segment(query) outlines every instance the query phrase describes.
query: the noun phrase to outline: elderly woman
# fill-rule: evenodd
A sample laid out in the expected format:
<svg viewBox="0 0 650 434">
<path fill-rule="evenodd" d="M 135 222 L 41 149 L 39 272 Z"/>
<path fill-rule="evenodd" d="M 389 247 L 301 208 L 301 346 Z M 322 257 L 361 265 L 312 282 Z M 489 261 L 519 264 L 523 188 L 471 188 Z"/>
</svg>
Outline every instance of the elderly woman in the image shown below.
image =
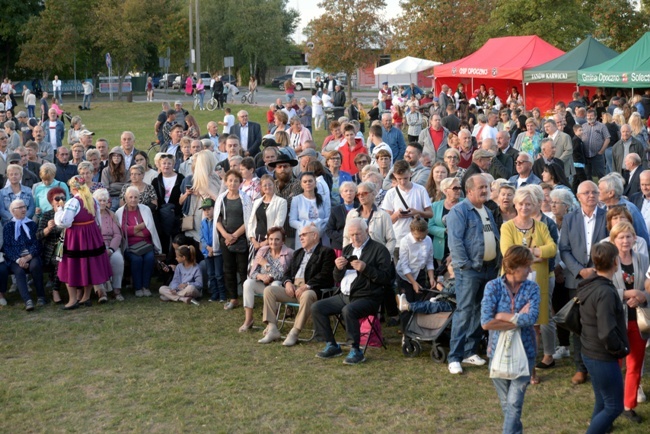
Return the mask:
<svg viewBox="0 0 650 434">
<path fill-rule="evenodd" d="M 330 202 L 323 199 L 316 187 L 317 183 L 315 175 L 311 172 L 303 172 L 300 177 L 300 184 L 303 190 L 303 193 L 294 197 L 291 202 L 289 218 L 289 225 L 298 231 L 303 227 L 312 223 L 316 225 L 322 238 L 330 213 Z M 300 239 L 296 236 L 295 245 L 295 250 L 302 247 Z"/>
<path fill-rule="evenodd" d="M 247 232 L 250 242 L 256 251 L 268 244 L 267 238 L 268 228 L 277 227 L 284 227 L 285 222 L 287 215 L 287 200 L 275 194 L 276 190 L 274 179 L 271 175 L 262 175 L 260 186 L 261 184 L 262 197 L 255 200 L 252 206 L 251 217 L 247 225 Z"/>
<path fill-rule="evenodd" d="M 95 171 L 92 163 L 88 161 L 82 161 L 77 167 L 78 174 L 82 177 L 92 193 L 100 188 L 105 188 L 101 183 L 95 181 Z"/>
<path fill-rule="evenodd" d="M 323 143 L 322 150 L 323 153 L 330 152 L 338 149 L 339 145 L 345 141 L 343 134 L 341 130 L 341 124 L 337 121 L 333 121 L 329 123 L 329 130 L 331 134 L 325 138 Z"/>
<path fill-rule="evenodd" d="M 119 205 L 119 198 L 122 191 L 122 187 L 127 183 L 127 177 L 123 153 L 120 147 L 114 147 L 109 154 L 108 165 L 102 170 L 101 183 L 108 189 L 111 199 L 111 210 L 116 210 Z"/>
<path fill-rule="evenodd" d="M 63 247 L 63 253 L 57 274 L 61 282 L 66 284 L 69 296 L 69 302 L 62 308 L 66 310 L 77 309 L 80 305 L 91 306 L 91 286 L 97 292 L 100 304 L 107 301 L 103 286 L 111 277 L 111 269 L 100 227 L 99 205 L 94 199 L 84 179 L 79 176 L 74 176 L 68 182 L 73 197 L 63 206 L 58 206 L 55 210 L 54 220 L 57 225 L 66 229 Z M 83 288 L 83 296 L 81 300 L 77 300 L 77 288 Z"/>
<path fill-rule="evenodd" d="M 440 188 L 445 198 L 437 201 L 432 204 L 433 217 L 428 221 L 428 233 L 433 237 L 433 256 L 440 264 L 449 254 L 449 248 L 447 242 L 447 229 L 446 218 L 451 208 L 459 202 L 461 195 L 460 179 L 456 178 L 444 178 L 440 184 Z"/>
<path fill-rule="evenodd" d="M 148 206 L 154 212 L 157 210 L 158 200 L 155 190 L 153 186 L 144 182 L 145 169 L 138 164 L 134 164 L 129 168 L 130 182 L 124 185 L 120 194 L 120 206 L 124 206 L 125 202 L 124 197 L 127 188 L 131 186 L 136 187 L 140 193 L 139 203 Z"/>
<path fill-rule="evenodd" d="M 249 330 L 252 326 L 254 322 L 253 314 L 255 294 L 263 294 L 265 288 L 275 282 L 281 282 L 285 273 L 290 266 L 293 255 L 293 250 L 284 245 L 285 235 L 283 227 L 273 226 L 268 231 L 266 236 L 267 244 L 259 249 L 251 266 L 249 277 L 243 284 L 243 303 L 245 314 L 245 321 L 239 329 L 240 333 Z"/>
<path fill-rule="evenodd" d="M 274 115 L 274 127 L 272 130 L 272 134 L 277 135 L 278 132 L 283 132 L 289 138 L 290 136 L 287 130 L 287 125 L 289 121 L 287 113 L 281 110 L 277 110 Z"/>
<path fill-rule="evenodd" d="M 340 195 L 344 204 L 333 206 L 326 226 L 325 231 L 330 240 L 330 246 L 335 252 L 337 257 L 341 255 L 343 247 L 343 234 L 348 212 L 354 208 L 357 191 L 357 185 L 351 181 L 345 181 L 340 188 Z"/>
<path fill-rule="evenodd" d="M 237 276 L 241 282 L 245 282 L 248 260 L 248 247 L 246 229 L 246 222 L 250 221 L 252 205 L 249 197 L 239 189 L 243 178 L 238 172 L 231 169 L 225 174 L 226 191 L 218 196 L 214 209 L 214 222 L 213 251 L 220 249 L 222 253 L 224 274 L 229 301 L 225 304 L 224 309 L 229 310 L 236 308 L 239 304 L 237 298 Z"/>
<path fill-rule="evenodd" d="M 21 184 L 23 170 L 22 166 L 15 164 L 11 164 L 7 166 L 6 173 L 8 185 L 0 190 L 0 216 L 2 220 L 2 224 L 7 224 L 13 217 L 10 208 L 10 204 L 17 199 L 21 199 L 26 207 L 26 216 L 31 219 L 35 214 L 35 203 L 31 189 Z"/>
<path fill-rule="evenodd" d="M 457 179 L 462 179 L 465 173 L 466 169 L 459 167 L 460 157 L 460 152 L 456 149 L 450 147 L 444 153 L 444 162 L 449 170 L 449 176 L 459 178 Z"/>
<path fill-rule="evenodd" d="M 496 225 L 499 229 L 506 222 L 514 218 L 517 214 L 513 200 L 516 190 L 511 184 L 504 184 L 499 187 L 496 202 L 498 206 L 493 213 Z"/>
<path fill-rule="evenodd" d="M 35 214 L 39 216 L 52 209 L 51 202 L 48 198 L 49 191 L 54 188 L 60 188 L 64 190 L 66 198 L 66 201 L 69 196 L 69 190 L 66 184 L 55 179 L 56 171 L 56 166 L 52 163 L 46 162 L 40 167 L 39 174 L 42 181 L 34 185 L 32 189 L 35 206 Z"/>
<path fill-rule="evenodd" d="M 529 249 L 535 259 L 532 268 L 535 273 L 535 281 L 541 289 L 540 295 L 541 299 L 538 324 L 545 325 L 549 323 L 550 312 L 549 283 L 549 259 L 554 258 L 557 252 L 557 246 L 553 240 L 546 224 L 533 218 L 540 206 L 538 197 L 530 190 L 525 188 L 516 191 L 513 201 L 518 215 L 502 225 L 501 230 L 500 248 L 503 255 L 513 245 L 521 245 Z M 548 366 L 553 364 L 553 353 L 546 354 L 546 350 L 541 363 Z M 539 379 L 534 372 L 531 376 L 531 384 L 539 384 Z"/>
<path fill-rule="evenodd" d="M 109 209 L 110 201 L 110 197 L 107 190 L 102 188 L 95 191 L 93 194 L 94 199 L 99 203 L 100 211 L 101 231 L 108 254 L 112 272 L 111 285 L 116 301 L 124 301 L 123 295 L 121 294 L 122 282 L 124 271 L 124 258 L 121 251 L 122 237 L 122 233 L 114 213 Z M 109 292 L 111 288 L 106 288 Z"/>
<path fill-rule="evenodd" d="M 125 240 L 123 241 L 125 257 L 131 263 L 132 283 L 136 297 L 149 297 L 153 294 L 149 289 L 154 263 L 155 253 L 162 251 L 160 241 L 150 208 L 139 203 L 140 193 L 136 187 L 132 186 L 125 191 L 125 205 L 119 208 L 115 214 Z"/>
<path fill-rule="evenodd" d="M 345 181 L 352 181 L 352 176 L 348 173 L 344 171 L 341 171 L 342 155 L 337 149 L 326 154 L 326 164 L 332 176 L 332 187 L 330 190 L 331 204 L 340 204 L 342 200 L 339 193 L 339 188 Z"/>
<path fill-rule="evenodd" d="M 416 101 L 412 101 L 408 103 L 410 110 L 406 117 L 406 122 L 408 126 L 407 134 L 409 142 L 417 142 L 424 123 L 424 119 L 422 115 L 418 109 L 418 105 Z"/>
<path fill-rule="evenodd" d="M 633 223 L 632 216 L 628 209 L 623 206 L 616 206 L 609 209 L 606 214 L 606 226 L 609 233 L 615 225 L 622 222 Z M 632 247 L 633 251 L 641 255 L 648 256 L 648 247 L 646 241 L 642 237 L 636 236 Z M 608 241 L 610 237 L 608 237 L 600 241 Z"/>
<path fill-rule="evenodd" d="M 565 189 L 570 190 L 570 184 L 564 173 L 564 168 L 559 165 L 560 164 L 552 163 L 551 164 L 545 165 L 542 174 L 542 181 L 552 187 L 552 189 Z"/>
<path fill-rule="evenodd" d="M 163 153 L 160 157 L 158 164 L 160 171 L 159 175 L 153 180 L 152 185 L 156 191 L 158 208 L 158 225 L 157 229 L 160 236 L 163 248 L 163 253 L 167 253 L 172 237 L 178 233 L 180 229 L 180 219 L 182 215 L 182 210 L 180 202 L 181 192 L 181 184 L 184 178 L 183 175 L 176 173 L 174 170 L 175 157 L 171 154 Z"/>
<path fill-rule="evenodd" d="M 297 115 L 299 118 L 303 127 L 308 130 L 311 137 L 312 129 L 312 108 L 307 102 L 306 98 L 301 98 L 299 102 L 299 107 L 297 111 Z"/>
<path fill-rule="evenodd" d="M 425 187 L 429 195 L 432 202 L 438 201 L 444 199 L 444 192 L 441 187 L 441 181 L 446 178 L 450 177 L 449 171 L 445 163 L 438 161 L 433 165 L 431 170 Z"/>
<path fill-rule="evenodd" d="M 25 304 L 25 311 L 34 311 L 34 304 L 29 293 L 26 274 L 31 272 L 37 295 L 37 306 L 43 306 L 47 303 L 44 292 L 40 242 L 36 239 L 37 225 L 27 215 L 27 204 L 21 199 L 14 199 L 9 205 L 8 209 L 12 216 L 11 220 L 4 225 L 3 232 L 3 252 L 10 270 L 15 276 L 19 293 Z"/>
<path fill-rule="evenodd" d="M 519 134 L 516 139 L 515 143 L 513 147 L 520 152 L 526 152 L 531 156 L 533 160 L 541 153 L 541 144 L 542 136 L 537 131 L 537 126 L 533 118 L 528 118 L 525 122 L 526 131 Z"/>
<path fill-rule="evenodd" d="M 392 253 L 394 251 L 397 241 L 394 234 L 392 222 L 389 215 L 377 207 L 375 203 L 376 189 L 376 185 L 371 182 L 363 182 L 357 186 L 357 196 L 360 206 L 349 211 L 346 217 L 346 223 L 353 218 L 360 217 L 367 221 L 369 234 L 372 239 L 384 245 Z M 351 242 L 346 230 L 344 228 L 343 237 L 343 247 L 347 246 Z"/>
<path fill-rule="evenodd" d="M 650 299 L 650 295 L 645 289 L 646 273 L 649 263 L 647 255 L 634 252 L 633 247 L 638 238 L 630 222 L 621 222 L 614 225 L 610 230 L 609 241 L 617 247 L 619 255 L 618 268 L 613 277 L 612 281 L 623 301 L 627 306 L 627 333 L 630 351 L 626 358 L 626 371 L 624 397 L 624 416 L 636 423 L 640 423 L 641 419 L 634 410 L 637 405 L 637 393 L 640 383 L 647 339 L 647 334 L 641 334 L 638 328 L 636 307 L 646 305 Z"/>
<path fill-rule="evenodd" d="M 374 204 L 379 208 L 387 191 L 383 189 L 383 185 L 384 179 L 380 174 L 372 172 L 364 174 L 363 181 L 371 183 L 375 187 L 374 196 Z"/>
<path fill-rule="evenodd" d="M 101 172 L 102 167 L 101 156 L 100 152 L 96 149 L 89 149 L 85 155 L 86 160 L 92 164 L 92 181 L 97 183 L 97 185 L 101 185 L 100 181 L 102 173 Z"/>
<path fill-rule="evenodd" d="M 158 175 L 158 171 L 150 167 L 147 153 L 144 151 L 138 151 L 135 153 L 134 160 L 135 164 L 139 165 L 143 167 L 145 171 L 143 182 L 147 184 L 152 184 L 153 179 L 155 179 Z"/>
<path fill-rule="evenodd" d="M 61 302 L 60 292 L 59 294 L 60 281 L 57 274 L 58 270 L 59 260 L 56 255 L 56 251 L 63 228 L 56 225 L 54 220 L 55 208 L 63 206 L 67 200 L 67 192 L 60 187 L 53 187 L 47 191 L 47 199 L 51 208 L 43 212 L 38 223 L 38 229 L 36 233 L 36 238 L 41 242 L 42 248 L 41 253 L 42 265 L 52 271 L 49 275 L 52 286 L 52 294 L 53 302 L 57 304 Z"/>
<path fill-rule="evenodd" d="M 489 330 L 488 356 L 492 365 L 500 334 L 518 329 L 527 358 L 529 372 L 533 370 L 536 354 L 536 339 L 534 325 L 538 320 L 540 305 L 540 289 L 536 283 L 528 279 L 535 256 L 529 249 L 523 246 L 513 245 L 507 249 L 503 258 L 504 275 L 487 283 L 481 304 L 481 325 L 484 330 Z M 499 378 L 492 378 L 504 414 L 503 433 L 523 433 L 521 418 L 525 391 L 532 376 L 526 375 L 511 380 Z"/>
<path fill-rule="evenodd" d="M 382 149 L 377 152 L 375 156 L 376 160 L 376 164 L 379 173 L 383 178 L 387 177 L 392 167 L 392 157 L 390 153 L 387 149 Z"/>
<path fill-rule="evenodd" d="M 295 115 L 290 121 L 290 128 L 289 132 L 290 136 L 290 146 L 295 150 L 297 154 L 301 153 L 303 148 L 303 144 L 308 140 L 312 140 L 312 136 L 309 130 L 305 127 L 303 125 L 299 117 Z"/>
</svg>

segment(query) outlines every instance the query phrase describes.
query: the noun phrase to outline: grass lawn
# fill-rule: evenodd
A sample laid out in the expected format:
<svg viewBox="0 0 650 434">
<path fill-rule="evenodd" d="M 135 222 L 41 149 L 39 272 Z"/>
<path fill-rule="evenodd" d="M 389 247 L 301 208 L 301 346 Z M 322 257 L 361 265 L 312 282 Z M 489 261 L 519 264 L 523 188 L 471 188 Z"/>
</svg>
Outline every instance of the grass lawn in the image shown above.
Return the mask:
<svg viewBox="0 0 650 434">
<path fill-rule="evenodd" d="M 262 329 L 243 334 L 236 331 L 243 321 L 243 310 L 224 311 L 221 304 L 202 302 L 200 307 L 158 301 L 153 284 L 154 298 L 137 300 L 127 288 L 127 301 L 65 312 L 51 305 L 26 315 L 16 292 L 8 295 L 10 306 L 0 308 L 2 368 L 0 372 L 0 433 L 44 432 L 256 432 L 377 432 L 500 433 L 502 418 L 497 397 L 485 367 L 466 367 L 463 376 L 450 376 L 445 364 L 435 364 L 428 355 L 430 346 L 425 343 L 423 354 L 411 359 L 403 357 L 396 328 L 384 328 L 388 349 L 369 348 L 365 365 L 343 366 L 342 359 L 322 360 L 313 357 L 323 346 L 317 343 L 305 343 L 292 348 L 257 344 Z M 542 383 L 527 390 L 523 420 L 527 433 L 584 433 L 594 403 L 590 384 L 573 387 L 569 381 L 574 372 L 572 362 L 564 358 L 554 370 L 540 373 Z M 93 110 L 81 113 L 85 126 L 117 146 L 121 130 L 134 131 L 139 148 L 146 148 L 153 137 L 153 126 L 160 104 L 93 103 Z M 625 420 L 616 421 L 616 433 L 648 433 L 650 403 L 643 403 L 636 410 L 647 422 L 634 426 Z M 196 112 L 199 123 L 203 126 L 210 120 L 218 120 L 222 112 Z M 264 108 L 250 109 L 251 119 L 265 125 Z M 256 321 L 261 324 L 261 301 L 257 298 Z M 650 375 L 644 377 L 645 392 L 650 394 Z"/>
</svg>

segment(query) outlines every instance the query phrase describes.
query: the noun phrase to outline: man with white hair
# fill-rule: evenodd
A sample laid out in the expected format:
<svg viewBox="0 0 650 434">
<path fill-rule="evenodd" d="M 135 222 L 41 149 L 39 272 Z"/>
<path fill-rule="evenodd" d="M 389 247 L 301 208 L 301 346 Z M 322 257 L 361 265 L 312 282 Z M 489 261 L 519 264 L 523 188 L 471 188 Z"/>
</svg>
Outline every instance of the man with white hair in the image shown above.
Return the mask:
<svg viewBox="0 0 650 434">
<path fill-rule="evenodd" d="M 204 139 L 208 139 L 213 143 L 214 147 L 214 149 L 217 149 L 219 145 L 218 124 L 214 121 L 210 121 L 207 125 L 207 130 L 208 132 L 204 135 L 199 138 Z"/>
<path fill-rule="evenodd" d="M 642 161 L 639 155 L 635 153 L 629 153 L 624 160 L 625 169 L 623 173 L 625 181 L 624 195 L 629 198 L 634 194 L 640 192 L 640 175 L 643 169 L 641 168 Z"/>
<path fill-rule="evenodd" d="M 239 137 L 242 149 L 243 149 L 247 156 L 253 157 L 260 152 L 260 149 L 262 138 L 261 128 L 259 124 L 248 120 L 249 118 L 248 112 L 244 110 L 240 110 L 237 115 L 238 121 L 235 125 L 231 127 L 231 134 Z"/>
<path fill-rule="evenodd" d="M 507 179 L 514 174 L 513 173 L 511 168 L 515 166 L 511 156 L 504 154 L 498 155 L 498 148 L 495 140 L 491 138 L 483 140 L 481 148 L 486 151 L 491 152 L 493 156 L 488 172 L 496 179 L 502 178 L 503 179 Z"/>
<path fill-rule="evenodd" d="M 388 144 L 392 151 L 393 159 L 393 163 L 403 158 L 406 147 L 406 145 L 402 131 L 393 127 L 391 113 L 383 113 L 381 118 L 382 128 L 382 138 L 385 143 Z"/>
<path fill-rule="evenodd" d="M 638 156 L 645 155 L 645 150 L 642 143 L 632 136 L 632 130 L 629 124 L 623 124 L 620 128 L 621 139 L 613 145 L 612 149 L 613 167 L 614 171 L 622 174 L 624 167 L 624 158 L 630 153 L 636 153 Z"/>
<path fill-rule="evenodd" d="M 532 157 L 527 152 L 520 152 L 515 161 L 515 169 L 517 173 L 508 180 L 516 188 L 530 184 L 541 184 L 542 180 L 532 172 Z"/>
<path fill-rule="evenodd" d="M 333 333 L 329 316 L 341 314 L 348 338 L 352 343 L 350 352 L 344 361 L 345 364 L 357 364 L 366 360 L 360 348 L 360 320 L 371 315 L 376 315 L 383 299 L 384 285 L 394 279 L 394 267 L 391 262 L 391 255 L 387 248 L 369 237 L 367 224 L 363 218 L 353 218 L 347 222 L 345 230 L 352 243 L 344 247 L 342 256 L 335 260 L 334 279 L 340 286 L 340 292 L 333 296 L 316 302 L 311 306 L 312 316 L 317 335 L 327 343 L 325 349 L 317 354 L 317 357 L 327 359 L 342 355 L 342 350 Z"/>
<path fill-rule="evenodd" d="M 639 176 L 640 192 L 634 194 L 629 197 L 629 199 L 637 208 L 642 214 L 646 227 L 650 231 L 650 170 L 644 170 Z"/>
<path fill-rule="evenodd" d="M 575 170 L 573 158 L 573 146 L 571 137 L 569 135 L 558 129 L 558 125 L 554 119 L 547 119 L 544 123 L 544 128 L 547 135 L 553 142 L 555 146 L 555 158 L 562 160 L 565 174 L 568 179 L 575 174 Z"/>
<path fill-rule="evenodd" d="M 50 109 L 48 112 L 48 120 L 43 123 L 42 126 L 45 135 L 44 138 L 45 142 L 49 143 L 55 153 L 58 148 L 62 146 L 62 142 L 64 137 L 64 126 L 62 122 L 58 118 L 57 113 L 55 109 Z"/>
<path fill-rule="evenodd" d="M 135 135 L 130 131 L 124 131 L 121 135 L 121 148 L 124 156 L 125 166 L 127 172 L 135 162 L 134 158 L 135 152 Z"/>
<path fill-rule="evenodd" d="M 632 222 L 636 235 L 644 239 L 650 245 L 650 238 L 648 234 L 648 230 L 644 222 L 643 216 L 635 205 L 622 197 L 624 192 L 623 177 L 618 173 L 614 172 L 601 178 L 598 184 L 599 194 L 600 201 L 606 205 L 607 209 L 619 205 L 624 205 L 628 210 L 632 216 Z"/>
</svg>

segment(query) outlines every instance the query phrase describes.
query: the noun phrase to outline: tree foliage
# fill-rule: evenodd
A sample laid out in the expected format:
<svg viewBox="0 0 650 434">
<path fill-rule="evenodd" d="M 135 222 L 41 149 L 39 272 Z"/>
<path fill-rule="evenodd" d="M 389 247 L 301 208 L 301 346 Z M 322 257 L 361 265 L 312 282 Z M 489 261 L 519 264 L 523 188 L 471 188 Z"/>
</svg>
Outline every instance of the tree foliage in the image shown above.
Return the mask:
<svg viewBox="0 0 650 434">
<path fill-rule="evenodd" d="M 593 0 L 588 0 L 589 8 L 594 24 L 593 36 L 605 45 L 616 51 L 622 52 L 626 50 L 638 40 L 649 28 L 648 23 L 650 16 L 646 7 L 639 11 L 634 7 L 638 5 L 637 1 L 630 2 L 627 0 L 611 0 L 605 3 Z"/>
<path fill-rule="evenodd" d="M 584 8 L 581 0 L 566 0 L 559 2 L 552 0 L 496 0 L 496 4 L 484 26 L 480 30 L 480 47 L 488 38 L 504 36 L 536 35 L 553 45 L 565 51 L 573 48 L 592 31 L 593 25 L 588 12 Z"/>
<path fill-rule="evenodd" d="M 478 29 L 488 21 L 489 13 L 495 0 L 404 0 L 401 4 L 403 10 L 395 43 L 396 51 L 412 56 L 443 62 L 449 62 L 464 57 L 472 52 L 474 47 Z"/>
<path fill-rule="evenodd" d="M 3 17 L 0 21 L 0 63 L 0 72 L 3 77 L 9 76 L 11 71 L 13 76 L 15 64 L 18 60 L 20 52 L 18 48 L 24 40 L 24 36 L 22 30 L 26 28 L 30 18 L 38 15 L 43 8 L 42 0 L 0 0 L 0 9 Z"/>
<path fill-rule="evenodd" d="M 314 44 L 314 48 L 309 51 L 309 64 L 333 72 L 343 71 L 350 77 L 357 68 L 366 66 L 376 61 L 384 49 L 389 33 L 388 25 L 381 12 L 386 5 L 384 0 L 341 0 L 337 1 L 322 1 L 317 5 L 323 10 L 324 14 L 310 22 L 304 32 L 308 40 Z M 350 86 L 348 90 L 351 99 Z"/>
</svg>

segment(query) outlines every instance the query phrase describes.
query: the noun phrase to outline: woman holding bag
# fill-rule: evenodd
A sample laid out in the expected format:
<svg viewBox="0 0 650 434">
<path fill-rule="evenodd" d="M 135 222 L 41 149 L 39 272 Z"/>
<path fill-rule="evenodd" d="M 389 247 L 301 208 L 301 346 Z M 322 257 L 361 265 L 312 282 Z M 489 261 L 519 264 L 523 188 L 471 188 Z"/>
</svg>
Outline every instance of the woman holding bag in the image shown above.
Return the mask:
<svg viewBox="0 0 650 434">
<path fill-rule="evenodd" d="M 624 409 L 623 416 L 635 423 L 641 423 L 642 419 L 634 410 L 637 406 L 637 392 L 640 384 L 646 346 L 647 336 L 639 331 L 636 308 L 640 306 L 646 306 L 650 299 L 650 295 L 645 291 L 646 271 L 649 265 L 648 256 L 634 252 L 633 247 L 637 238 L 633 226 L 628 222 L 619 222 L 611 228 L 609 241 L 617 247 L 619 254 L 619 263 L 618 268 L 612 279 L 614 285 L 622 296 L 623 303 L 627 305 L 627 335 L 630 346 L 630 352 L 625 361 L 626 367 L 624 397 Z"/>
<path fill-rule="evenodd" d="M 503 258 L 504 275 L 487 283 L 481 305 L 481 324 L 483 329 L 490 331 L 488 350 L 491 377 L 499 398 L 504 416 L 503 433 L 520 433 L 524 431 L 521 421 L 525 391 L 530 381 L 537 350 L 534 326 L 538 318 L 540 303 L 540 290 L 536 283 L 527 279 L 535 258 L 530 249 L 520 245 L 513 245 L 507 249 Z M 513 336 L 519 336 L 526 354 L 529 375 L 522 375 L 512 379 L 498 378 L 494 375 L 498 364 L 495 354 L 501 333 L 516 329 L 520 332 Z"/>
</svg>

